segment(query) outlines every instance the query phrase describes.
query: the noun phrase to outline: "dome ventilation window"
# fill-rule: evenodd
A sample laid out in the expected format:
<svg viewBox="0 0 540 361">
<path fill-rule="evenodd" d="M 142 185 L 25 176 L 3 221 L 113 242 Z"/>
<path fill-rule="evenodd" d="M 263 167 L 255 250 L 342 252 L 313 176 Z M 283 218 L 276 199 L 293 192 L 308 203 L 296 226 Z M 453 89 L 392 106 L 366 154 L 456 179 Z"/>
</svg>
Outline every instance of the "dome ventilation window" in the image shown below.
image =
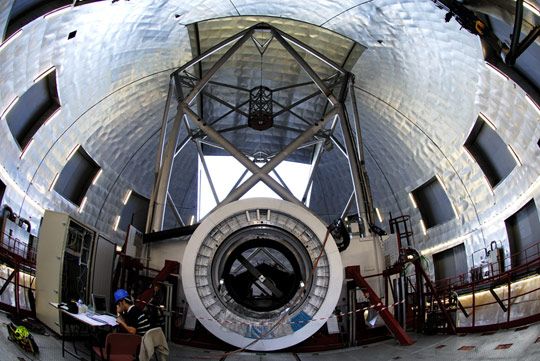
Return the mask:
<svg viewBox="0 0 540 361">
<path fill-rule="evenodd" d="M 517 163 L 506 144 L 497 133 L 494 126 L 490 122 L 479 117 L 476 122 L 464 146 L 476 161 L 492 187 L 496 186 L 508 176 L 515 167 Z"/>
<path fill-rule="evenodd" d="M 67 200 L 80 207 L 88 189 L 95 181 L 99 175 L 100 171 L 100 167 L 88 154 L 80 145 L 71 155 L 60 174 L 56 183 L 55 182 L 54 190 Z"/>
<path fill-rule="evenodd" d="M 538 242 L 540 234 L 540 221 L 536 205 L 533 199 L 529 202 L 509 218 L 505 220 L 505 224 L 510 247 L 510 253 L 512 254 L 511 265 L 513 267 L 524 264 L 537 257 Z"/>
<path fill-rule="evenodd" d="M 132 225 L 139 230 L 144 231 L 145 229 L 148 211 L 149 203 L 149 199 L 137 193 L 132 191 L 125 205 L 122 210 L 121 216 L 120 218 L 119 229 L 127 231 L 129 225 Z"/>
<path fill-rule="evenodd" d="M 417 206 L 421 214 L 421 216 L 426 228 L 430 228 L 446 222 L 452 219 L 455 215 L 452 206 L 444 189 L 436 177 L 434 177 L 413 191 L 412 195 Z"/>
<path fill-rule="evenodd" d="M 54 115 L 60 108 L 60 102 L 57 91 L 56 74 L 54 68 L 51 68 L 36 79 L 34 84 L 25 92 L 5 115 L 8 126 L 19 147 L 24 150 L 42 125 Z"/>
</svg>

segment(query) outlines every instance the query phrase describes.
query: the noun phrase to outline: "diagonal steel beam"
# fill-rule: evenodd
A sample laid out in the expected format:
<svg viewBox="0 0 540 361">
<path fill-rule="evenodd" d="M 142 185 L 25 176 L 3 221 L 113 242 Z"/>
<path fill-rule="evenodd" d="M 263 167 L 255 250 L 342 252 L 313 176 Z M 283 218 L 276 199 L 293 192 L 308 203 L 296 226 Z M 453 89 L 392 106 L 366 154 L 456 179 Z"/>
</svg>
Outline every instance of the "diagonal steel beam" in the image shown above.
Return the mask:
<svg viewBox="0 0 540 361">
<path fill-rule="evenodd" d="M 346 71 L 339 65 L 329 58 L 323 54 L 306 44 L 292 36 L 286 33 L 285 33 L 278 29 L 274 28 L 274 31 L 277 32 L 284 38 L 298 47 L 307 52 L 326 64 L 342 74 L 345 74 Z"/>
<path fill-rule="evenodd" d="M 173 76 L 179 74 L 185 70 L 202 61 L 208 57 L 238 40 L 244 36 L 248 33 L 252 33 L 255 27 L 253 26 L 240 32 L 232 36 L 213 46 L 198 56 L 189 61 L 185 64 L 173 72 Z"/>
<path fill-rule="evenodd" d="M 337 98 L 333 95 L 331 91 L 324 82 L 316 73 L 311 67 L 294 49 L 283 37 L 277 29 L 273 29 L 274 36 L 285 49 L 296 61 L 300 66 L 308 75 L 311 79 L 317 86 L 320 90 L 327 98 L 329 102 L 333 105 L 337 105 L 339 102 Z"/>
<path fill-rule="evenodd" d="M 218 97 L 208 92 L 203 91 L 202 94 L 203 94 L 209 98 L 212 99 L 228 108 L 242 115 L 247 118 L 249 117 L 249 114 L 241 110 L 237 107 Z"/>
<path fill-rule="evenodd" d="M 202 138 L 201 137 L 200 141 L 202 144 L 207 145 L 211 147 L 223 150 L 223 147 L 207 139 L 206 140 L 206 136 Z"/>
<path fill-rule="evenodd" d="M 321 156 L 324 150 L 323 146 L 323 140 L 318 140 L 314 152 L 314 158 L 312 162 L 312 166 L 310 172 L 309 178 L 302 198 L 302 202 L 305 204 L 307 200 L 308 194 L 312 184 L 316 169 L 317 169 L 321 158 Z"/>
<path fill-rule="evenodd" d="M 320 95 L 320 91 L 315 91 L 317 92 L 312 93 L 285 107 L 279 111 L 273 114 L 272 117 L 274 118 L 285 112 L 290 110 L 295 107 L 319 95 Z"/>
<path fill-rule="evenodd" d="M 205 52 L 176 71 L 173 76 L 177 74 L 181 71 L 210 55 L 214 52 L 232 43 L 233 43 L 221 58 L 214 64 L 194 87 L 178 106 L 177 113 L 175 117 L 171 131 L 169 135 L 161 167 L 154 185 L 153 197 L 153 201 L 150 205 L 149 212 L 149 216 L 146 228 L 146 232 L 163 230 L 164 213 L 166 205 L 166 197 L 169 185 L 174 160 L 174 156 L 177 146 L 180 129 L 180 125 L 184 117 L 185 111 L 190 108 L 184 105 L 190 105 L 215 74 L 222 66 L 250 37 L 257 25 L 245 30 L 217 45 Z"/>
<path fill-rule="evenodd" d="M 246 124 L 243 124 L 239 125 L 226 128 L 216 130 L 220 133 L 224 133 L 233 131 L 247 128 L 250 127 Z"/>
<path fill-rule="evenodd" d="M 229 115 L 238 109 L 249 103 L 249 99 L 248 99 L 237 106 L 233 109 L 230 110 L 219 117 L 211 122 L 210 125 L 214 125 L 215 124 Z"/>
<path fill-rule="evenodd" d="M 249 94 L 250 90 L 250 89 L 230 84 L 220 82 L 216 81 L 211 81 L 208 83 L 212 85 L 224 87 L 241 91 L 248 92 Z"/>
<path fill-rule="evenodd" d="M 186 136 L 180 143 L 177 147 L 174 154 L 174 157 L 177 157 L 192 138 L 190 136 Z"/>
<path fill-rule="evenodd" d="M 249 171 L 247 170 L 249 169 L 245 169 L 244 171 L 238 179 L 236 183 L 233 186 L 229 192 L 230 193 L 235 189 L 237 188 L 244 178 Z"/>
<path fill-rule="evenodd" d="M 306 139 L 313 137 L 325 124 L 330 119 L 336 116 L 338 111 L 336 108 L 333 108 L 322 120 L 306 130 L 301 134 L 292 142 L 279 153 L 275 156 L 257 172 L 252 171 L 253 175 L 227 196 L 221 203 L 224 204 L 238 199 L 252 187 L 265 175 L 273 181 L 273 178 L 267 176 L 267 173 L 274 169 L 277 165 L 304 143 Z M 293 196 L 293 201 L 298 204 L 303 206 L 304 205 Z M 263 178 L 262 180 L 273 190 L 276 191 Z M 281 196 L 277 191 L 276 193 Z"/>
<path fill-rule="evenodd" d="M 294 116 L 303 122 L 308 125 L 309 125 L 313 124 L 311 123 L 307 120 L 295 112 L 291 109 L 288 109 L 287 112 Z M 286 107 L 274 99 L 272 99 L 272 102 L 282 108 L 285 109 Z M 274 128 L 279 128 L 279 125 L 275 124 L 274 123 Z"/>
<path fill-rule="evenodd" d="M 284 188 L 288 190 L 288 191 L 292 193 L 290 189 L 287 185 L 286 183 L 279 174 L 276 169 L 273 169 L 272 172 L 274 173 L 278 180 Z"/>
<path fill-rule="evenodd" d="M 231 56 L 249 39 L 255 28 L 251 27 L 251 28 L 236 40 L 236 41 L 216 63 L 205 74 L 198 83 L 196 83 L 194 87 L 189 94 L 183 101 L 186 104 L 190 105 L 197 96 L 208 83 L 212 77 Z"/>
<path fill-rule="evenodd" d="M 240 186 L 233 191 L 233 193 L 242 193 L 234 200 L 238 199 L 250 189 L 243 185 L 250 181 L 251 186 L 255 184 L 260 180 L 267 184 L 269 187 L 281 197 L 292 202 L 299 203 L 297 199 L 288 191 L 284 188 L 276 181 L 266 173 L 262 173 L 260 168 L 254 163 L 244 154 L 218 132 L 207 124 L 184 103 L 183 109 L 197 125 L 200 129 L 208 135 L 208 137 L 223 147 L 227 151 L 245 167 L 254 174 L 250 178 Z M 226 204 L 230 202 L 230 195 L 218 205 Z M 252 178 L 257 178 L 254 182 Z"/>
<path fill-rule="evenodd" d="M 209 170 L 207 166 L 205 158 L 202 149 L 201 144 L 199 140 L 195 141 L 198 153 L 201 160 L 202 165 L 213 195 L 214 199 L 217 205 L 219 202 L 219 198 L 215 189 Z"/>
<path fill-rule="evenodd" d="M 169 192 L 167 192 L 167 203 L 171 209 L 173 213 L 173 214 L 177 221 L 181 226 L 185 226 L 185 224 Z"/>
</svg>

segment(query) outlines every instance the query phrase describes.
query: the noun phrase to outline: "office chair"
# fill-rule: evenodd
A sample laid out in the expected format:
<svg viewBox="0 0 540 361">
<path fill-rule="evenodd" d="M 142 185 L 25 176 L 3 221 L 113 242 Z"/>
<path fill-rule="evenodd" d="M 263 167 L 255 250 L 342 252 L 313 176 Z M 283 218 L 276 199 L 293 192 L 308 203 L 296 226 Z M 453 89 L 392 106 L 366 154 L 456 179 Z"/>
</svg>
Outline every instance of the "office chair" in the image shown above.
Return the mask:
<svg viewBox="0 0 540 361">
<path fill-rule="evenodd" d="M 98 346 L 93 347 L 93 352 L 103 361 L 132 361 L 136 360 L 140 351 L 141 340 L 141 336 L 122 333 L 109 333 L 106 338 L 105 345 L 103 348 Z"/>
</svg>

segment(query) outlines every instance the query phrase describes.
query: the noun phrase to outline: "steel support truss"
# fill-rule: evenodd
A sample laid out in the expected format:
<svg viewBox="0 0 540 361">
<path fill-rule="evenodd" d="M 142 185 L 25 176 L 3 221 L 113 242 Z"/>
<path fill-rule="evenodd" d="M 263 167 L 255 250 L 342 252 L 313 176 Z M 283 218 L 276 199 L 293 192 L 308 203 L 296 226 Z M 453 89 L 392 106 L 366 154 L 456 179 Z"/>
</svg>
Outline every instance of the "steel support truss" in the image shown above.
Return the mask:
<svg viewBox="0 0 540 361">
<path fill-rule="evenodd" d="M 340 122 L 353 186 L 352 194 L 356 204 L 358 213 L 368 224 L 372 223 L 371 197 L 363 162 L 363 151 L 360 128 L 360 120 L 353 93 L 351 99 L 353 110 L 354 125 L 350 121 L 345 103 L 352 88 L 353 76 L 324 55 L 297 39 L 265 23 L 259 23 L 219 43 L 193 59 L 172 73 L 156 158 L 155 177 L 148 215 L 146 233 L 162 231 L 166 204 L 171 205 L 172 200 L 168 192 L 170 178 L 175 156 L 179 154 L 184 146 L 191 140 L 195 143 L 206 174 L 212 184 L 205 162 L 201 143 L 214 145 L 226 151 L 245 167 L 246 171 L 224 199 L 219 200 L 213 186 L 212 191 L 218 207 L 239 199 L 261 180 L 281 198 L 303 206 L 307 196 L 307 189 L 302 199 L 297 199 L 282 180 L 277 181 L 269 175 L 276 172 L 276 167 L 296 150 L 309 146 L 315 146 L 311 168 L 316 168 L 324 151 L 323 141 L 330 142 L 335 125 Z M 272 155 L 262 167 L 258 165 L 246 154 L 224 137 L 221 130 L 213 128 L 215 124 L 221 119 L 234 112 L 242 113 L 240 109 L 244 104 L 230 104 L 214 96 L 208 97 L 219 102 L 230 109 L 227 113 L 210 123 L 192 109 L 192 103 L 201 94 L 210 95 L 204 90 L 207 85 L 233 87 L 227 84 L 211 81 L 212 78 L 228 59 L 258 30 L 270 32 L 272 36 L 289 54 L 317 87 L 328 103 L 325 111 L 320 120 L 308 124 L 307 128 L 295 130 L 299 133 L 296 138 L 276 154 Z M 199 80 L 186 70 L 218 51 L 229 47 L 226 51 Z M 336 72 L 334 77 L 322 79 L 297 51 L 295 47 L 325 63 Z M 175 118 L 169 121 L 169 111 L 173 92 L 176 93 L 177 105 Z M 285 111 L 292 113 L 292 108 L 315 96 L 311 95 L 284 108 L 279 114 Z M 188 137 L 179 143 L 179 136 L 182 123 L 187 127 Z M 308 186 L 310 187 L 315 169 L 312 169 Z M 249 171 L 252 175 L 242 182 L 244 175 Z M 179 213 L 175 212 L 174 216 L 181 222 Z M 184 94 L 183 88 L 189 88 L 188 93 Z M 199 129 L 192 129 L 191 124 L 195 125 Z M 341 79 L 341 83 L 336 83 L 336 78 Z M 333 94 L 336 88 L 339 94 Z M 238 88 L 239 92 L 247 89 Z"/>
</svg>

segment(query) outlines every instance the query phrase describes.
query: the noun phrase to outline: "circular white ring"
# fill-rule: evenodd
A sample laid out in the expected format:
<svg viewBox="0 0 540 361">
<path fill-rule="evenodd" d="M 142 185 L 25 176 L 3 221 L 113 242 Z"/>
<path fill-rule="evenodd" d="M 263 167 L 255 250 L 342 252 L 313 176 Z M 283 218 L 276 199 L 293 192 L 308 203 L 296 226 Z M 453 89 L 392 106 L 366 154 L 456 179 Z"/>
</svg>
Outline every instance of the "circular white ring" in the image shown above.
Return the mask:
<svg viewBox="0 0 540 361">
<path fill-rule="evenodd" d="M 192 311 L 199 321 L 213 334 L 224 341 L 241 348 L 246 347 L 257 338 L 248 337 L 238 332 L 234 332 L 234 327 L 213 317 L 202 300 L 197 288 L 195 270 L 196 261 L 201 247 L 211 232 L 222 222 L 233 216 L 237 215 L 248 210 L 264 210 L 277 211 L 301 222 L 312 232 L 317 239 L 319 245 L 323 242 L 327 232 L 326 227 L 317 217 L 306 209 L 300 206 L 287 201 L 267 198 L 252 198 L 234 202 L 221 207 L 205 218 L 195 231 L 187 245 L 182 262 L 182 282 L 187 301 Z M 343 271 L 340 254 L 331 235 L 329 235 L 325 247 L 324 257 L 328 260 L 329 280 L 324 299 L 309 321 L 299 328 L 286 335 L 272 338 L 263 338 L 246 349 L 257 351 L 268 351 L 280 349 L 292 346 L 304 340 L 312 335 L 321 327 L 332 314 L 339 299 L 343 281 Z"/>
</svg>

